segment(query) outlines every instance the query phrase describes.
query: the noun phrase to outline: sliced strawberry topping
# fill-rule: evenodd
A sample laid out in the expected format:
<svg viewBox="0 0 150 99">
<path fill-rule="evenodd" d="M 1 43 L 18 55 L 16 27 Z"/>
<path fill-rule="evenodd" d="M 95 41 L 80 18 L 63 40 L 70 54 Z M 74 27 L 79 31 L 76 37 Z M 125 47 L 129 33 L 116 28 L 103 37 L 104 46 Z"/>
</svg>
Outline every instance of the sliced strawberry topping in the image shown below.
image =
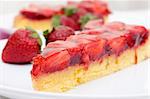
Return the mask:
<svg viewBox="0 0 150 99">
<path fill-rule="evenodd" d="M 99 60 L 105 53 L 106 40 L 101 39 L 101 40 L 94 42 L 91 43 L 86 45 L 84 48 L 84 50 L 89 57 L 89 60 L 92 61 Z"/>
<path fill-rule="evenodd" d="M 59 48 L 47 47 L 48 48 L 44 48 L 43 52 L 40 54 L 45 58 L 46 58 L 54 54 L 64 50 L 66 48 Z"/>
<path fill-rule="evenodd" d="M 45 63 L 45 59 L 40 55 L 37 55 L 37 56 L 33 58 L 34 62 L 33 67 L 31 73 L 32 75 L 36 76 L 42 73 L 42 68 L 45 64 L 43 63 Z"/>
<path fill-rule="evenodd" d="M 82 62 L 82 57 L 81 48 L 77 47 L 76 48 L 68 49 L 68 51 L 71 57 L 70 60 L 70 66 L 73 66 L 77 64 L 81 64 Z"/>
<path fill-rule="evenodd" d="M 110 29 L 113 30 L 121 31 L 124 30 L 126 25 L 124 23 L 120 22 L 112 22 L 107 24 L 106 23 L 105 27 L 110 30 Z"/>
<path fill-rule="evenodd" d="M 70 41 L 76 43 L 81 46 L 83 45 L 91 42 L 91 40 L 85 39 L 81 39 L 83 38 L 79 35 L 74 35 L 69 37 L 68 36 L 67 41 Z"/>
<path fill-rule="evenodd" d="M 104 46 L 106 45 L 103 43 L 107 42 L 105 40 L 98 37 L 96 36 L 98 35 L 91 35 L 83 34 L 79 34 L 81 35 L 77 35 L 69 37 L 67 40 L 77 43 L 80 47 L 82 51 L 82 63 L 86 64 L 89 63 L 90 60 L 96 60 L 100 58 L 105 52 Z M 94 49 L 94 53 L 93 51 Z"/>
<path fill-rule="evenodd" d="M 86 30 L 79 32 L 79 34 L 88 34 L 95 35 L 100 34 L 106 32 L 106 29 L 102 28 L 98 29 L 100 28 L 96 29 Z"/>
<path fill-rule="evenodd" d="M 33 19 L 44 19 L 49 18 L 53 15 L 57 13 L 59 11 L 52 10 L 51 8 L 43 6 L 40 6 L 32 4 L 30 5 L 29 6 L 29 7 L 22 10 L 21 9 L 21 14 L 28 18 Z"/>
<path fill-rule="evenodd" d="M 49 48 L 61 49 L 61 48 L 65 50 L 67 50 L 70 55 L 70 65 L 80 64 L 82 60 L 81 59 L 81 48 L 75 43 L 68 41 L 57 41 L 50 43 L 46 46 Z"/>
<path fill-rule="evenodd" d="M 52 54 L 47 57 L 46 58 L 40 55 L 36 57 L 32 60 L 34 60 L 33 68 L 31 72 L 32 74 L 32 75 L 36 76 L 41 74 L 42 73 L 49 73 L 57 71 L 62 70 L 68 66 L 69 66 L 70 60 L 70 56 L 68 52 L 66 51 L 62 51 L 64 50 L 57 52 L 56 52 Z"/>
<path fill-rule="evenodd" d="M 102 26 L 104 23 L 105 22 L 101 19 L 97 19 L 99 20 L 93 20 L 89 21 L 86 25 L 85 23 L 84 29 L 94 29 L 102 27 Z"/>
<path fill-rule="evenodd" d="M 130 47 L 128 45 L 125 37 L 117 37 L 119 38 L 115 38 L 111 40 L 108 40 L 108 45 L 110 49 L 109 50 L 108 54 L 113 54 L 120 55 L 120 53 Z"/>
<path fill-rule="evenodd" d="M 111 12 L 110 11 L 108 8 L 106 3 L 101 1 L 96 0 L 92 1 L 93 0 L 89 1 L 83 1 L 78 4 L 78 7 L 81 8 L 85 9 L 89 12 L 93 13 L 99 16 L 107 15 Z"/>
<path fill-rule="evenodd" d="M 47 44 L 47 48 L 71 48 L 76 47 L 76 44 L 75 43 L 68 41 L 64 41 L 58 40 L 54 42 L 52 42 Z"/>
<path fill-rule="evenodd" d="M 67 26 L 75 30 L 80 30 L 80 26 L 76 21 L 71 18 L 66 16 L 62 16 L 60 20 L 62 25 Z"/>
<path fill-rule="evenodd" d="M 145 43 L 145 41 L 148 37 L 149 33 L 148 35 L 148 31 L 145 27 L 141 26 L 127 26 L 127 30 L 130 31 L 130 35 L 133 37 L 130 37 L 132 40 L 131 44 L 133 41 L 134 43 L 133 47 L 134 45 L 135 47 L 143 43 L 144 41 Z M 128 37 L 130 36 L 128 35 L 127 35 Z M 129 41 L 129 43 L 130 43 L 130 42 Z"/>
<path fill-rule="evenodd" d="M 34 61 L 35 68 L 37 66 L 37 69 L 34 69 L 32 73 L 37 74 L 37 71 L 40 70 L 40 72 L 46 73 L 51 72 L 49 73 L 54 72 L 58 70 L 63 70 L 63 69 L 68 67 L 69 66 L 73 66 L 77 64 L 83 64 L 87 68 L 91 61 L 101 61 L 103 57 L 104 56 L 115 55 L 117 56 L 127 49 L 132 48 L 134 48 L 140 45 L 146 41 L 144 40 L 147 40 L 149 34 L 147 30 L 144 27 L 140 26 L 127 25 L 123 23 L 119 22 L 114 22 L 107 24 L 97 29 L 92 30 L 85 30 L 76 35 L 72 35 L 68 37 L 65 41 L 57 41 L 49 43 L 43 52 L 45 53 L 42 57 L 42 58 L 38 56 L 37 59 L 39 57 L 39 61 L 43 62 L 41 67 L 41 65 L 37 65 L 42 63 L 38 62 L 37 61 L 35 57 Z"/>
<path fill-rule="evenodd" d="M 44 65 L 43 70 L 45 73 L 50 72 L 54 72 L 60 70 L 62 70 L 68 66 L 69 66 L 70 60 L 70 56 L 68 52 L 66 51 L 63 51 L 56 53 L 51 56 L 50 55 L 47 59 L 46 57 L 45 67 Z"/>
</svg>

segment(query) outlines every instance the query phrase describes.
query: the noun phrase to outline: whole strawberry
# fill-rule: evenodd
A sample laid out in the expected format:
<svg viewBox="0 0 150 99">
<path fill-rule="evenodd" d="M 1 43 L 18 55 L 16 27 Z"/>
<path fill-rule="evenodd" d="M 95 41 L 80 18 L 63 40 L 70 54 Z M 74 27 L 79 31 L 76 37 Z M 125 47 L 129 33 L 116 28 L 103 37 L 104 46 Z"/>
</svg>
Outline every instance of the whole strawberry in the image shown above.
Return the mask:
<svg viewBox="0 0 150 99">
<path fill-rule="evenodd" d="M 46 31 L 43 32 L 43 33 L 46 39 L 46 44 L 50 42 L 52 42 L 58 40 L 67 40 L 65 39 L 71 35 L 74 35 L 75 33 L 73 29 L 69 27 L 65 26 L 58 26 L 51 31 L 52 32 Z"/>
<path fill-rule="evenodd" d="M 20 64 L 27 63 L 31 62 L 33 57 L 40 53 L 41 45 L 41 40 L 39 36 L 36 31 L 29 29 L 20 29 L 16 31 L 14 32 L 16 33 L 14 33 L 10 36 L 6 45 L 4 49 L 3 50 L 2 56 L 2 60 L 7 63 L 16 63 Z"/>
</svg>

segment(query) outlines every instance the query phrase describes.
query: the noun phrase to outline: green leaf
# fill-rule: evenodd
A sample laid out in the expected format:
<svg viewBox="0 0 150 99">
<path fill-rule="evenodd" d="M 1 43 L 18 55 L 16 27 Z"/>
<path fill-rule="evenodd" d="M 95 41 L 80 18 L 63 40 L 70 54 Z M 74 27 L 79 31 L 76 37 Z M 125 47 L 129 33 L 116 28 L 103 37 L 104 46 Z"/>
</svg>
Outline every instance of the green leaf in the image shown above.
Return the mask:
<svg viewBox="0 0 150 99">
<path fill-rule="evenodd" d="M 32 38 L 36 38 L 40 46 L 41 44 L 42 46 L 42 41 L 38 33 L 37 32 L 33 32 L 31 35 Z"/>
<path fill-rule="evenodd" d="M 39 38 L 37 39 L 40 46 L 42 46 L 42 42 L 41 38 Z"/>
<path fill-rule="evenodd" d="M 66 8 L 64 8 L 65 15 L 70 16 L 76 13 L 77 12 L 77 8 L 70 6 Z"/>
<path fill-rule="evenodd" d="M 56 27 L 60 25 L 60 16 L 58 15 L 56 15 L 52 17 L 52 23 L 53 27 Z"/>
<path fill-rule="evenodd" d="M 39 37 L 38 33 L 34 32 L 31 34 L 32 39 L 33 38 L 38 38 Z"/>
<path fill-rule="evenodd" d="M 40 46 L 41 44 L 42 46 L 42 41 L 39 35 L 35 30 L 30 27 L 26 27 L 26 29 L 31 31 L 32 32 L 30 36 L 33 38 L 36 38 Z"/>
<path fill-rule="evenodd" d="M 80 18 L 79 23 L 80 23 L 82 27 L 89 21 L 94 19 L 98 19 L 97 18 L 96 16 L 89 13 L 85 15 Z"/>
<path fill-rule="evenodd" d="M 48 29 L 44 31 L 43 30 L 43 35 L 48 35 L 49 34 L 49 30 Z"/>
</svg>

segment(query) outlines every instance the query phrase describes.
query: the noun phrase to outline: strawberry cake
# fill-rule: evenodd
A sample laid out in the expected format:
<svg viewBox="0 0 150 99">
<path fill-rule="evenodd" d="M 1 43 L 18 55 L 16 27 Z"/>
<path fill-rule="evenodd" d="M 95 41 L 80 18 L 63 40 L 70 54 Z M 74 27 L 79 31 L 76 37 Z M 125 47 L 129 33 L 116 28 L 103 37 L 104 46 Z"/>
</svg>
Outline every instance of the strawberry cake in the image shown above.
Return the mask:
<svg viewBox="0 0 150 99">
<path fill-rule="evenodd" d="M 101 19 L 102 23 L 110 13 L 107 3 L 106 3 L 102 1 L 93 0 L 93 1 L 84 0 L 80 2 L 68 2 L 66 6 L 58 6 L 54 8 L 50 8 L 49 6 L 41 6 L 33 4 L 29 5 L 29 7 L 25 8 L 20 11 L 20 14 L 15 17 L 14 23 L 14 27 L 17 28 L 30 27 L 37 30 L 44 30 L 48 29 L 50 30 L 54 27 L 61 25 L 69 26 L 75 30 L 81 30 L 84 25 L 90 20 L 97 19 Z"/>
<path fill-rule="evenodd" d="M 36 90 L 50 92 L 64 92 L 69 90 L 79 85 L 84 83 L 113 73 L 120 70 L 138 63 L 150 57 L 150 39 L 148 30 L 144 26 L 132 25 L 125 24 L 121 22 L 112 22 L 95 29 L 83 30 L 77 35 L 73 35 L 68 37 L 65 41 L 61 41 L 57 40 L 58 41 L 48 43 L 42 53 L 33 58 L 33 67 L 31 73 L 33 84 L 33 86 Z"/>
</svg>

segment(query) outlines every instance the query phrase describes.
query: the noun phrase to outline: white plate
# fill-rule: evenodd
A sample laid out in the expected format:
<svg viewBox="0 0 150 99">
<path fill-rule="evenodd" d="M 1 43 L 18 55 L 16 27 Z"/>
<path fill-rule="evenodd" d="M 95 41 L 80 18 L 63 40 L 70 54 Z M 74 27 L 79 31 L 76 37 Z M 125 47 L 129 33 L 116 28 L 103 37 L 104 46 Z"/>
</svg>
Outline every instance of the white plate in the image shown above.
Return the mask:
<svg viewBox="0 0 150 99">
<path fill-rule="evenodd" d="M 148 92 L 149 89 L 148 84 L 148 72 L 149 70 L 148 65 L 149 59 L 131 67 L 118 72 L 113 74 L 109 76 L 104 77 L 100 79 L 92 81 L 77 87 L 76 88 L 65 93 L 54 93 L 38 92 L 32 89 L 31 77 L 30 76 L 30 71 L 32 67 L 31 64 L 25 65 L 15 65 L 3 63 L 1 59 L 0 60 L 0 95 L 7 96 L 7 97 L 16 98 L 21 99 L 19 98 L 28 99 L 34 98 L 39 99 L 57 99 L 61 98 L 66 99 L 72 98 L 71 99 L 79 98 L 77 99 L 114 99 L 118 98 L 131 99 L 146 99 L 150 98 L 149 96 L 150 96 Z M 1 40 L 0 43 L 0 54 L 6 43 L 6 40 Z"/>
</svg>

